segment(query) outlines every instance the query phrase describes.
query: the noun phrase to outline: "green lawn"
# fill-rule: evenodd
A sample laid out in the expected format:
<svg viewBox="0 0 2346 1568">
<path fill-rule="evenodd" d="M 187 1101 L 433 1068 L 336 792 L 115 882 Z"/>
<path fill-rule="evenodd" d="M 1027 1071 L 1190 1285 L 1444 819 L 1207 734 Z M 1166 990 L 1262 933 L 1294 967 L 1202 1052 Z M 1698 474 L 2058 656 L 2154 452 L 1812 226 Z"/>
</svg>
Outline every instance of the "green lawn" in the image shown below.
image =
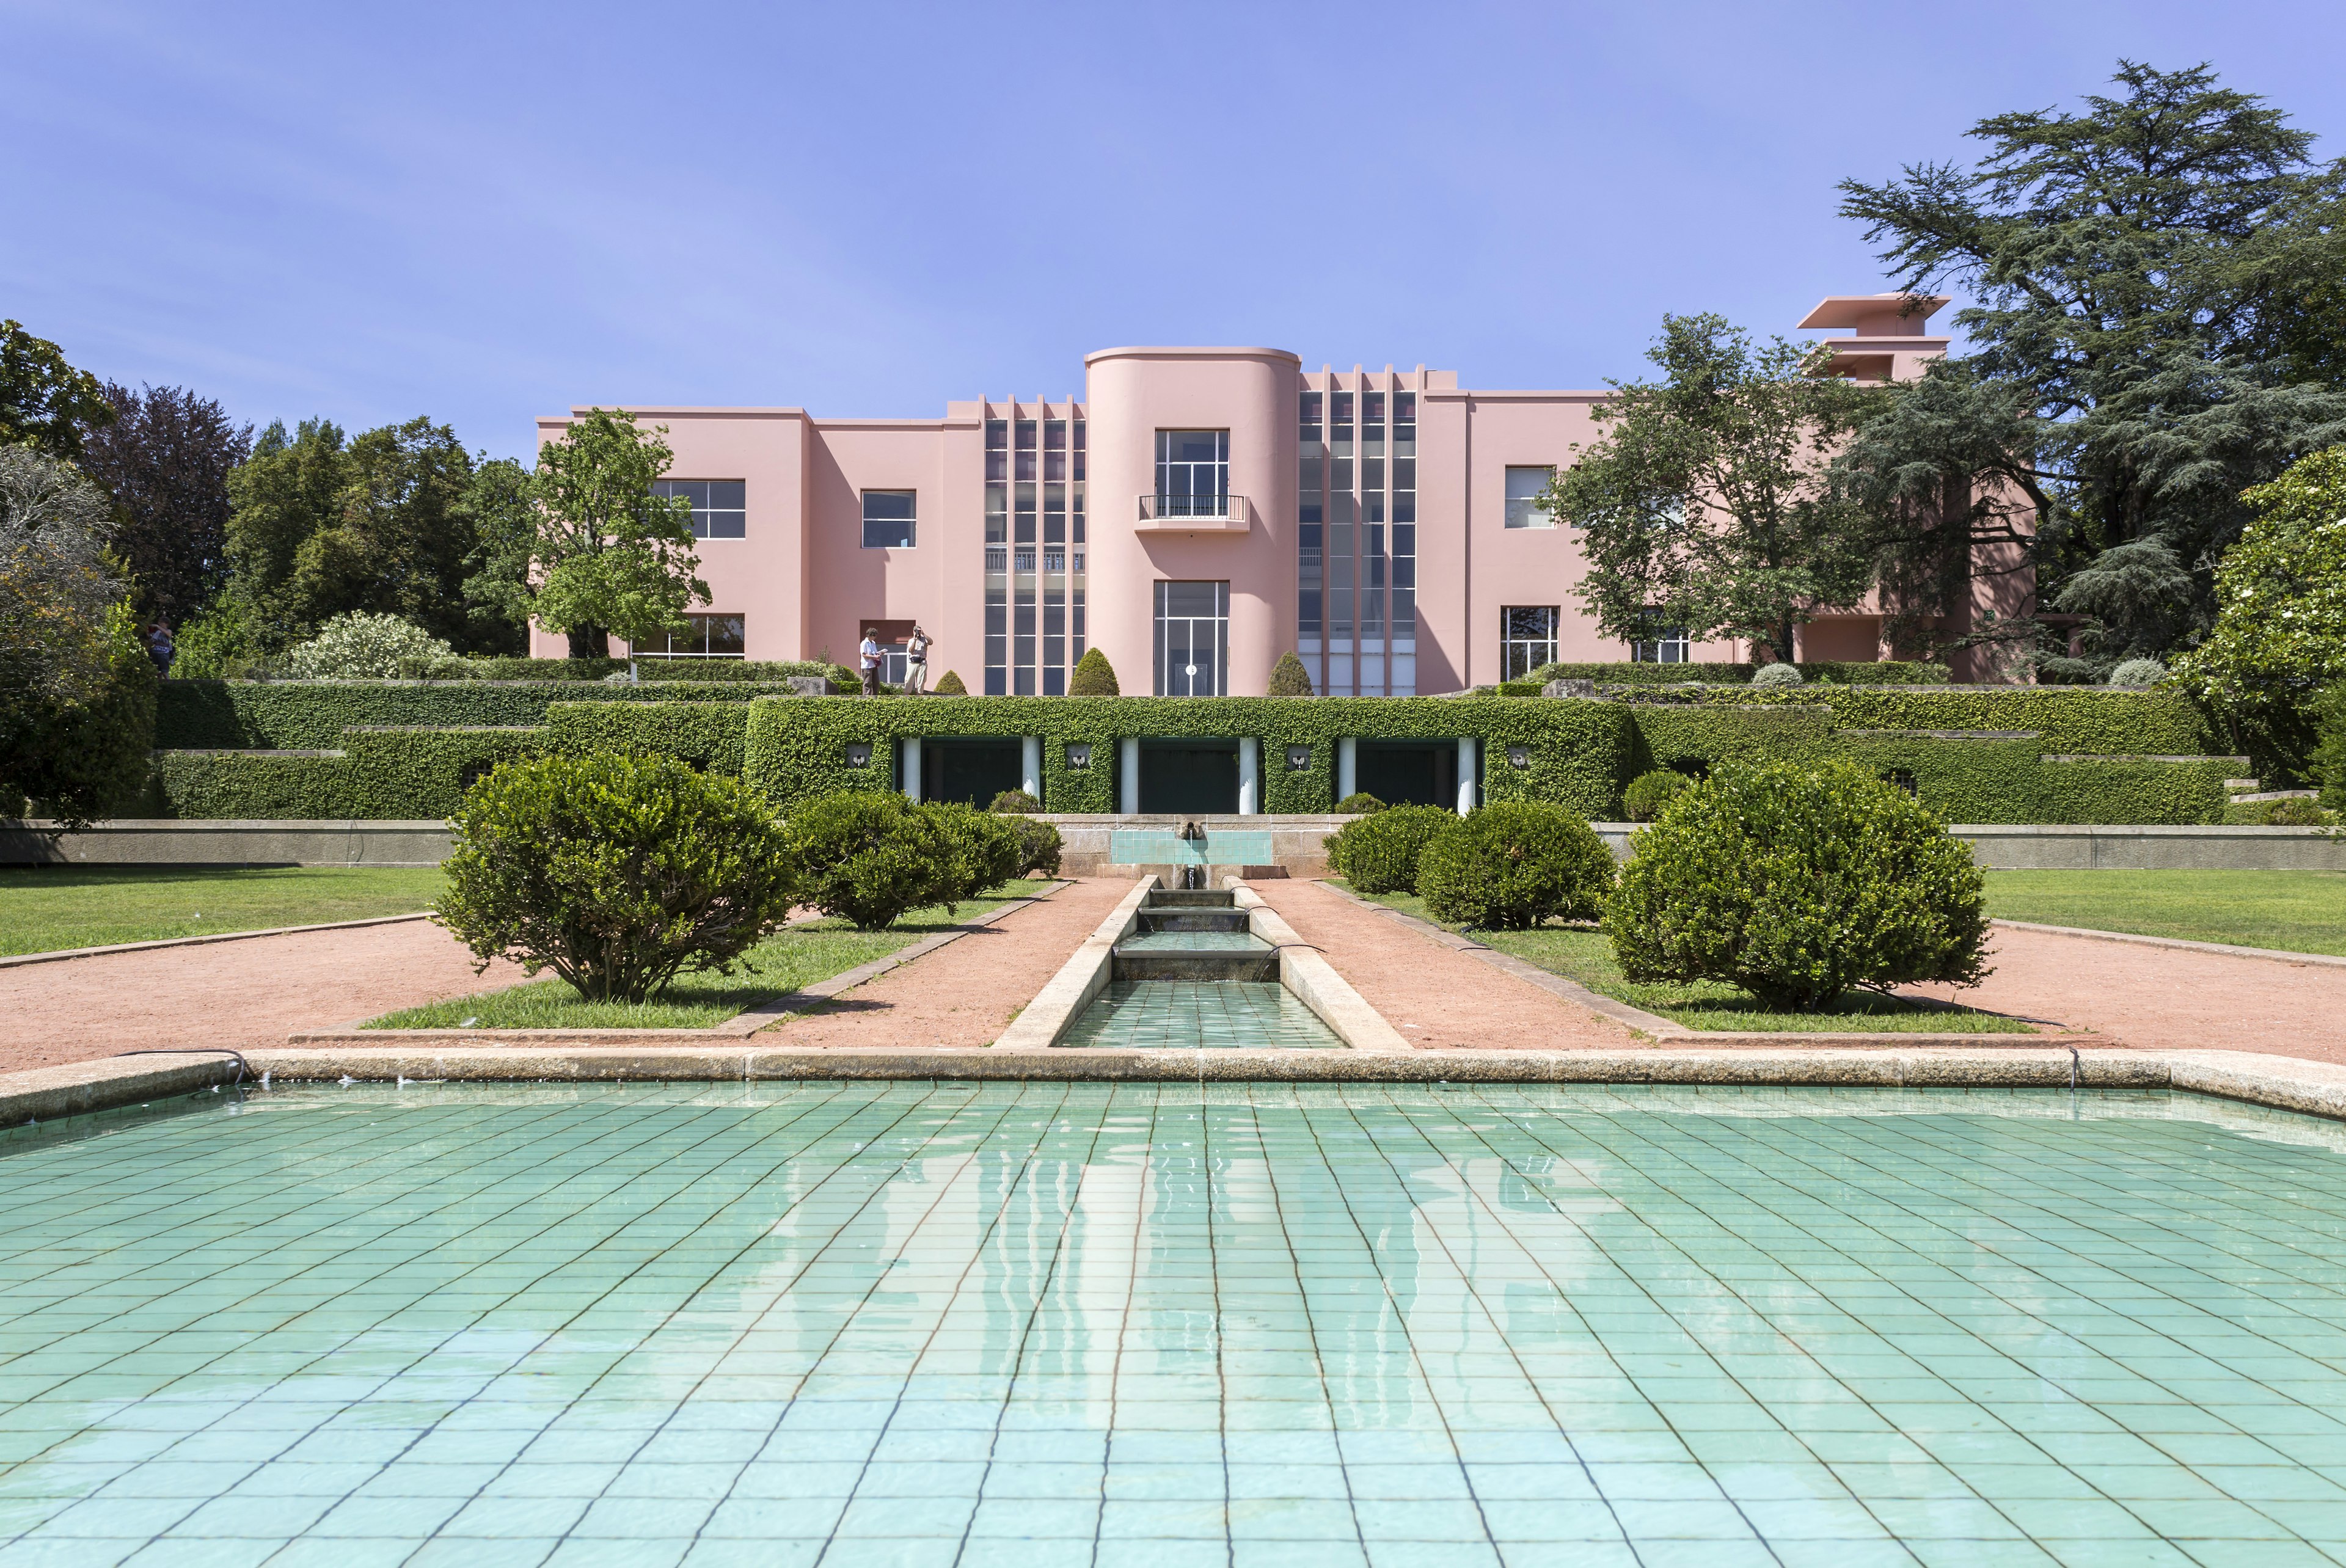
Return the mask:
<svg viewBox="0 0 2346 1568">
<path fill-rule="evenodd" d="M 1579 983 L 1592 991 L 1699 1031 L 1885 1033 L 2026 1033 L 2028 1025 L 1999 1015 L 1863 994 L 1848 997 L 1832 1008 L 1808 1013 L 1771 1011 L 1738 988 L 1715 983 L 1653 983 L 1630 982 L 1624 977 L 1606 938 L 1594 928 L 1551 925 L 1526 932 L 1474 932 L 1475 940 Z M 1376 896 L 1374 901 L 1423 919 L 1432 918 L 1415 895 L 1394 893 Z"/>
<path fill-rule="evenodd" d="M 1995 871 L 1986 873 L 1990 913 L 2003 919 L 2346 957 L 2346 872 L 2256 871 Z"/>
<path fill-rule="evenodd" d="M 442 876 L 437 868 L 40 867 L 0 868 L 0 956 L 370 918 L 421 911 L 441 894 Z"/>
<path fill-rule="evenodd" d="M 708 1028 L 770 998 L 838 974 L 991 910 L 1019 892 L 996 896 L 962 901 L 957 915 L 935 908 L 910 912 L 886 932 L 859 932 L 842 921 L 826 920 L 777 933 L 746 955 L 730 976 L 705 972 L 680 976 L 661 994 L 638 1004 L 583 1000 L 566 980 L 550 978 L 386 1014 L 362 1025 L 370 1029 L 479 1028 Z"/>
</svg>

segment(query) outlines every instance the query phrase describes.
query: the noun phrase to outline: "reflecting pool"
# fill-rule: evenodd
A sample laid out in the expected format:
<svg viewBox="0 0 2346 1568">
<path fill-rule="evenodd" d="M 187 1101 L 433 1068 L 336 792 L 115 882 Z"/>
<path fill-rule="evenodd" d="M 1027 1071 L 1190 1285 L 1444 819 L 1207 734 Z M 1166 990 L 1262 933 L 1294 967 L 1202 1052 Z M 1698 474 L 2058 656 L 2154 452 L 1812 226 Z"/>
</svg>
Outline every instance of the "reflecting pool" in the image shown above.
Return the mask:
<svg viewBox="0 0 2346 1568">
<path fill-rule="evenodd" d="M 311 1088 L 0 1135 L 0 1564 L 1447 1564 L 2295 1563 L 2346 1560 L 2346 1126 L 2180 1095 L 1394 1085 L 831 1084 Z"/>
</svg>

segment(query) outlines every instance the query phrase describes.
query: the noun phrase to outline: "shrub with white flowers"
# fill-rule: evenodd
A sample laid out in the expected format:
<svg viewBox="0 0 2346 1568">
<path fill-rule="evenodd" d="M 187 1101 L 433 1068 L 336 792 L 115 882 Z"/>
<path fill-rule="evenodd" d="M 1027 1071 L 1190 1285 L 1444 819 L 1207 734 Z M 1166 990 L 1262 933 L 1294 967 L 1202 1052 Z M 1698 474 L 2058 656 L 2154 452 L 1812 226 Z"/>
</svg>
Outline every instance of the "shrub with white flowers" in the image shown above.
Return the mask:
<svg viewBox="0 0 2346 1568">
<path fill-rule="evenodd" d="M 392 615 L 352 611 L 325 622 L 315 636 L 291 649 L 289 665 L 297 679 L 388 679 L 398 676 L 402 658 L 438 659 L 452 655 L 450 645 L 413 625 Z"/>
</svg>

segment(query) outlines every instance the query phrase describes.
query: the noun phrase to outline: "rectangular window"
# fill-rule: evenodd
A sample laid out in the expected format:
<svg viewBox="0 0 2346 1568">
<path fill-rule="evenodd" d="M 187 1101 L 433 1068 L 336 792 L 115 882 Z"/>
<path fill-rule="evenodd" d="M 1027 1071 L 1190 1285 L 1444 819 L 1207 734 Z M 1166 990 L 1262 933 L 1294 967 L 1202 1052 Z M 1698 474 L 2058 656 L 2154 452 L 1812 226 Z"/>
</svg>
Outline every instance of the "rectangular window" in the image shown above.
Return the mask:
<svg viewBox="0 0 2346 1568">
<path fill-rule="evenodd" d="M 684 496 L 690 502 L 693 535 L 698 539 L 743 538 L 746 533 L 745 480 L 717 480 L 704 481 L 664 479 L 653 482 L 652 492 L 656 496 Z"/>
<path fill-rule="evenodd" d="M 1556 524 L 1542 498 L 1554 475 L 1554 466 L 1510 466 L 1505 469 L 1505 504 L 1504 527 L 1509 528 L 1551 528 Z"/>
<path fill-rule="evenodd" d="M 1159 581 L 1155 585 L 1155 692 L 1160 696 L 1226 696 L 1229 585 L 1227 581 Z"/>
<path fill-rule="evenodd" d="M 709 614 L 687 616 L 687 630 L 667 632 L 659 642 L 649 641 L 631 650 L 637 657 L 703 657 L 740 658 L 745 657 L 745 618 L 737 615 Z"/>
<path fill-rule="evenodd" d="M 1503 608 L 1503 679 L 1516 680 L 1545 666 L 1556 662 L 1561 606 L 1507 606 Z"/>
<path fill-rule="evenodd" d="M 1229 431 L 1159 430 L 1157 433 L 1157 493 L 1160 516 L 1222 516 L 1226 512 L 1228 493 Z"/>
<path fill-rule="evenodd" d="M 863 548 L 911 548 L 915 544 L 915 492 L 868 490 L 862 492 L 862 545 Z"/>
<path fill-rule="evenodd" d="M 1689 662 L 1689 640 L 1686 627 L 1664 626 L 1658 612 L 1648 612 L 1644 618 L 1642 636 L 1630 643 L 1631 662 L 1667 664 L 1682 664 Z"/>
</svg>

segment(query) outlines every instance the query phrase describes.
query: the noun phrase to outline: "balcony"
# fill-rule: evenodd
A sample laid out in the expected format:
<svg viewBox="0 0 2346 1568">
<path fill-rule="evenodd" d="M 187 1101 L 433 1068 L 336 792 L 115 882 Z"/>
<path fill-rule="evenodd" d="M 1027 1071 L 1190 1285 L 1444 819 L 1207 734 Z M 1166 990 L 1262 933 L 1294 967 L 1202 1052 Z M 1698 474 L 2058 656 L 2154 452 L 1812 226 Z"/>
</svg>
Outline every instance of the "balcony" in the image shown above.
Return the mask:
<svg viewBox="0 0 2346 1568">
<path fill-rule="evenodd" d="M 1137 533 L 1244 534 L 1250 527 L 1250 512 L 1245 496 L 1222 493 L 1192 494 L 1143 494 L 1137 498 Z"/>
</svg>

